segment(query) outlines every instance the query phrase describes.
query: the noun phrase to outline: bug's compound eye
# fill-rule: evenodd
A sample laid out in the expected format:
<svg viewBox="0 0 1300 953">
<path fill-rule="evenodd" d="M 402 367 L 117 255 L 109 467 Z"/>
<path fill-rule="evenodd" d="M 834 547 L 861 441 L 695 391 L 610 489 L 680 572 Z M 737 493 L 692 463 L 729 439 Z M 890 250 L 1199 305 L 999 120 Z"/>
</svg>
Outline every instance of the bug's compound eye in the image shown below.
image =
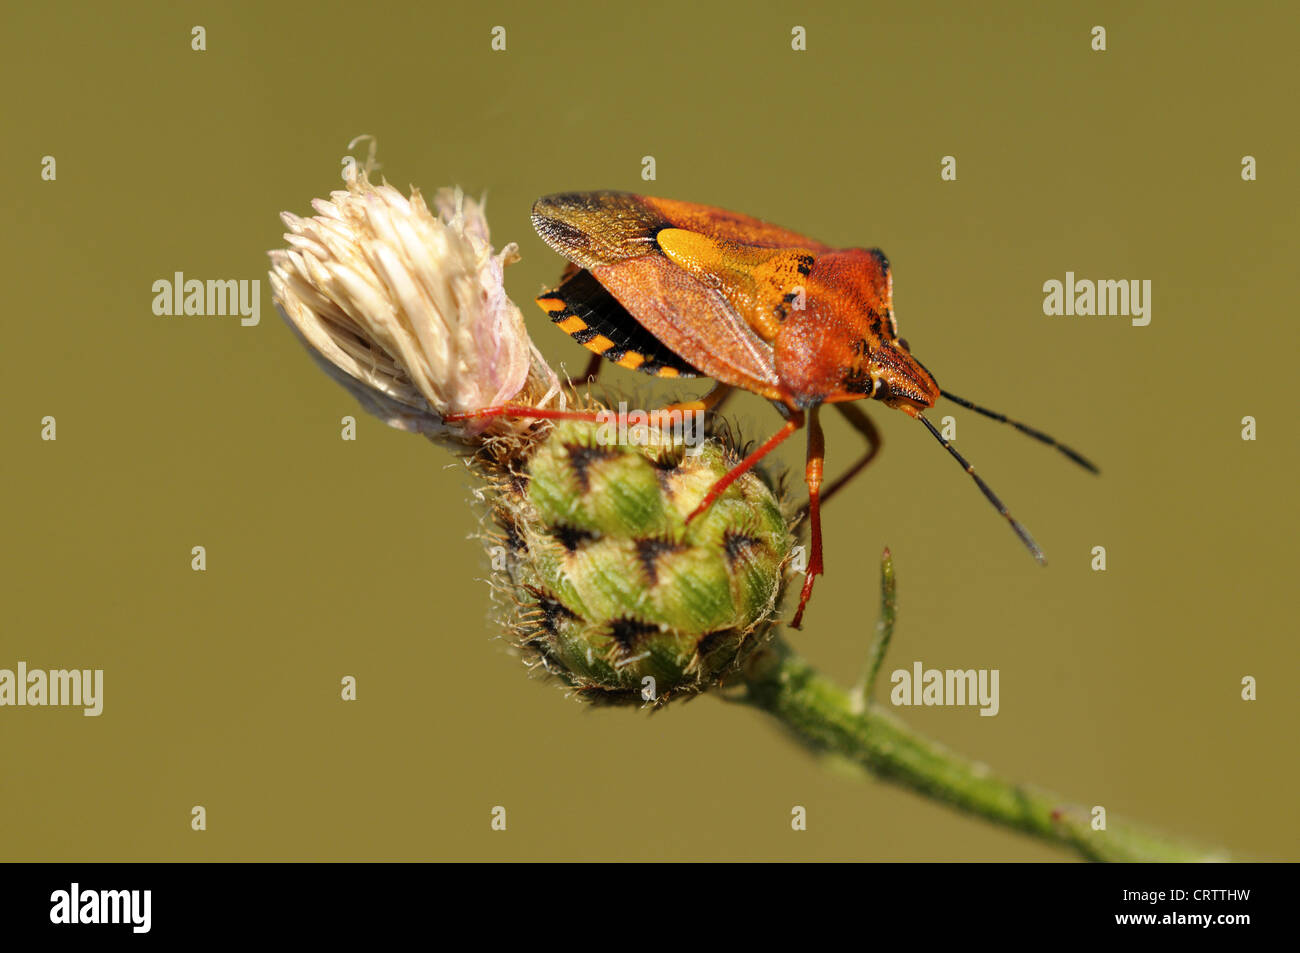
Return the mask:
<svg viewBox="0 0 1300 953">
<path fill-rule="evenodd" d="M 908 341 L 904 338 L 898 338 L 898 343 L 902 348 L 906 352 L 910 353 L 910 346 Z"/>
</svg>

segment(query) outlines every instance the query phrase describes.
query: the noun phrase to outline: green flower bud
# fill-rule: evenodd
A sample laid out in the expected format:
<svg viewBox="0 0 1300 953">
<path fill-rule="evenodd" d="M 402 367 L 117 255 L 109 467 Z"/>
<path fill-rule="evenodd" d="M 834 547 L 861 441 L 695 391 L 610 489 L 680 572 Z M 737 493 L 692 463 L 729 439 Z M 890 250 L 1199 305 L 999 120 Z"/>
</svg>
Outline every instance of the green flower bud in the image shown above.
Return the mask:
<svg viewBox="0 0 1300 953">
<path fill-rule="evenodd" d="M 692 452 L 666 432 L 650 428 L 642 445 L 611 443 L 601 425 L 567 421 L 554 426 L 496 481 L 494 513 L 504 532 L 511 600 L 517 607 L 509 626 L 524 654 L 592 700 L 655 704 L 712 687 L 735 668 L 771 628 L 784 586 L 784 569 L 793 543 L 787 520 L 772 488 L 754 470 L 744 475 L 688 525 L 687 518 L 712 486 L 740 459 L 727 437 L 714 435 Z"/>
</svg>

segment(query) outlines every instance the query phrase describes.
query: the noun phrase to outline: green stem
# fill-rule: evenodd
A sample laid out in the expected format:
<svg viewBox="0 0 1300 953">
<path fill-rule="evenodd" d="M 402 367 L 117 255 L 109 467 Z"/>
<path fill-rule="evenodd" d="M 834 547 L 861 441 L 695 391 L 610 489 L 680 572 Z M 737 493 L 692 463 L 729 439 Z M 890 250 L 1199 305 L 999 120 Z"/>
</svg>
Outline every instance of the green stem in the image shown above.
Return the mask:
<svg viewBox="0 0 1300 953">
<path fill-rule="evenodd" d="M 874 695 L 879 673 L 892 639 L 896 616 L 896 587 L 892 557 L 887 547 L 882 556 L 881 587 L 881 617 L 877 624 L 877 631 L 869 652 L 866 666 L 858 683 L 854 687 L 849 699 L 854 714 L 863 712 Z"/>
<path fill-rule="evenodd" d="M 1210 852 L 1108 816 L 1105 830 L 1092 830 L 1092 812 L 1045 791 L 1009 781 L 982 764 L 967 759 L 918 734 L 872 701 L 869 691 L 857 701 L 778 640 L 750 662 L 746 676 L 747 692 L 740 700 L 770 714 L 812 750 L 844 756 L 879 777 L 945 803 L 957 809 L 1075 851 L 1085 859 L 1104 861 L 1181 861 L 1226 859 L 1221 852 Z M 883 581 L 886 624 L 880 634 L 887 635 L 893 625 L 893 576 L 887 553 Z M 866 683 L 870 687 L 883 655 L 883 638 L 878 638 L 879 655 L 873 646 Z"/>
</svg>

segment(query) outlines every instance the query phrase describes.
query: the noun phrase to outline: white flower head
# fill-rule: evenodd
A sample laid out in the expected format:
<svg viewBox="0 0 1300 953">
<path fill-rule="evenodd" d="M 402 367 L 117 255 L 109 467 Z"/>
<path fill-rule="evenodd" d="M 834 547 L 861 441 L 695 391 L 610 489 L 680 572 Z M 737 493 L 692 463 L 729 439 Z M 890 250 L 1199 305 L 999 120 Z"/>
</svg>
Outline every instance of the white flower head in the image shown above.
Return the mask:
<svg viewBox="0 0 1300 953">
<path fill-rule="evenodd" d="M 288 248 L 271 252 L 270 280 L 276 305 L 325 370 L 347 387 L 369 412 L 401 429 L 474 442 L 485 433 L 505 433 L 525 429 L 531 421 L 503 417 L 446 424 L 442 417 L 511 402 L 537 407 L 562 398 L 558 379 L 530 342 L 519 308 L 505 295 L 503 268 L 520 257 L 513 242 L 494 254 L 482 205 L 455 189 L 441 189 L 435 196 L 436 217 L 415 188 L 408 199 L 386 183 L 376 186 L 354 167 L 346 178 L 348 188 L 312 202 L 317 214 L 309 219 L 283 212 Z"/>
</svg>

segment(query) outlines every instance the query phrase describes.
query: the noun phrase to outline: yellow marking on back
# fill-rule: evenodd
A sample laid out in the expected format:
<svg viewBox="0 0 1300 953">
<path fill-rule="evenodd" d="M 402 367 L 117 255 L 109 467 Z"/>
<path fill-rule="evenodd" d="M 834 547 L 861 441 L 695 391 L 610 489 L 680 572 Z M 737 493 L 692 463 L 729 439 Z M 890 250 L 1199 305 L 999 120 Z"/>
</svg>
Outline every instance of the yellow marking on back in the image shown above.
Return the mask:
<svg viewBox="0 0 1300 953">
<path fill-rule="evenodd" d="M 635 370 L 639 368 L 646 360 L 645 356 L 639 352 L 631 351 L 627 351 L 624 356 L 614 363 L 625 368 Z"/>
<path fill-rule="evenodd" d="M 614 346 L 614 342 L 607 337 L 601 334 L 597 335 L 583 345 L 598 354 L 603 354 Z"/>
<path fill-rule="evenodd" d="M 786 296 L 805 284 L 805 273 L 814 254 L 811 250 L 796 248 L 765 248 L 719 239 L 684 229 L 669 228 L 659 231 L 655 238 L 665 256 L 678 266 L 722 293 L 729 303 L 759 337 L 768 342 L 774 342 L 787 309 Z"/>
<path fill-rule="evenodd" d="M 539 306 L 549 313 L 555 313 L 563 310 L 566 306 L 562 299 L 551 297 L 539 297 L 535 299 Z"/>
<path fill-rule="evenodd" d="M 586 322 L 580 317 L 576 315 L 572 315 L 557 323 L 557 326 L 566 333 L 571 335 L 585 330 L 588 326 Z"/>
</svg>

